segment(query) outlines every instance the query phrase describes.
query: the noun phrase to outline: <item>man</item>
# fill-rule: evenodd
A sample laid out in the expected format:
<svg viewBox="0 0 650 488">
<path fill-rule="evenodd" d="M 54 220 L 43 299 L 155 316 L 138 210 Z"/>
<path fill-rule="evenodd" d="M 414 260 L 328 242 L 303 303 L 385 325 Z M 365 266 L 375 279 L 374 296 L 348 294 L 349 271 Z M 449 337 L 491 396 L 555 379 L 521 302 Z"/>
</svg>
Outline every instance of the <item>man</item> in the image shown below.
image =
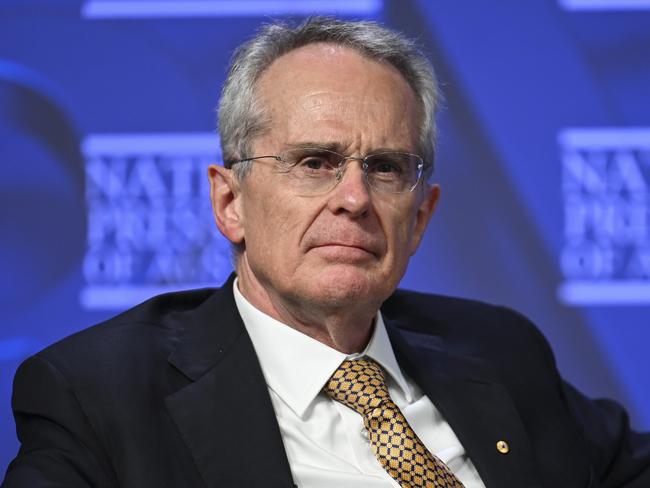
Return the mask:
<svg viewBox="0 0 650 488">
<path fill-rule="evenodd" d="M 650 438 L 628 430 L 625 413 L 612 402 L 592 402 L 561 381 L 546 342 L 528 321 L 512 311 L 464 300 L 395 291 L 434 211 L 441 190 L 426 180 L 432 169 L 437 89 L 431 67 L 408 40 L 377 25 L 316 18 L 294 28 L 271 24 L 236 53 L 220 101 L 219 124 L 225 164 L 208 168 L 216 223 L 235 248 L 236 274 L 221 288 L 163 295 L 59 343 L 27 360 L 17 372 L 13 405 L 22 446 L 2 485 L 8 487 L 228 487 L 436 487 L 650 487 Z"/>
</svg>

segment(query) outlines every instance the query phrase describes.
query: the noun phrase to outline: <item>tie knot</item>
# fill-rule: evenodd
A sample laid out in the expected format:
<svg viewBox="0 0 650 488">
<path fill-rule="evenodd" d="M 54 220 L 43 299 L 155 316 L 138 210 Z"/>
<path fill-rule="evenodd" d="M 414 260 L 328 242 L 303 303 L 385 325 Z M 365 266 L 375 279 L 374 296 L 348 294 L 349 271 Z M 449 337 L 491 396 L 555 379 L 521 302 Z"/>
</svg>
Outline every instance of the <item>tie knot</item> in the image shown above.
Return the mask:
<svg viewBox="0 0 650 488">
<path fill-rule="evenodd" d="M 382 369 L 376 362 L 368 358 L 353 360 L 345 360 L 333 374 L 324 388 L 325 394 L 364 415 L 381 404 L 383 400 L 390 399 Z"/>
</svg>

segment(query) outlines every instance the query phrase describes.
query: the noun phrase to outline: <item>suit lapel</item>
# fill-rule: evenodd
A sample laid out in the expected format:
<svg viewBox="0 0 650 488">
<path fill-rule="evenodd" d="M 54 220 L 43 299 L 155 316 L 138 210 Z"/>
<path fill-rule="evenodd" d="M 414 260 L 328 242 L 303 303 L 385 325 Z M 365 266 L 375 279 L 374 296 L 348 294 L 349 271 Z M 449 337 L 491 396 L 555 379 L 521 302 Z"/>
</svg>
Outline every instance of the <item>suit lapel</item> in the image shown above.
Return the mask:
<svg viewBox="0 0 650 488">
<path fill-rule="evenodd" d="M 459 439 L 487 487 L 540 487 L 540 479 L 534 463 L 530 443 L 516 408 L 507 390 L 488 363 L 482 360 L 454 353 L 454 347 L 439 337 L 399 328 L 395 322 L 386 320 L 390 337 L 399 363 L 422 389 L 440 411 Z M 506 441 L 509 450 L 506 454 L 497 449 L 498 441 Z"/>
<path fill-rule="evenodd" d="M 176 348 L 169 358 L 170 363 L 190 380 L 189 384 L 168 397 L 165 404 L 192 455 L 207 487 L 244 486 L 287 487 L 294 486 L 276 418 L 258 360 L 249 337 L 237 312 L 232 293 L 232 278 L 200 307 L 186 316 L 178 318 L 183 322 L 184 331 Z"/>
</svg>

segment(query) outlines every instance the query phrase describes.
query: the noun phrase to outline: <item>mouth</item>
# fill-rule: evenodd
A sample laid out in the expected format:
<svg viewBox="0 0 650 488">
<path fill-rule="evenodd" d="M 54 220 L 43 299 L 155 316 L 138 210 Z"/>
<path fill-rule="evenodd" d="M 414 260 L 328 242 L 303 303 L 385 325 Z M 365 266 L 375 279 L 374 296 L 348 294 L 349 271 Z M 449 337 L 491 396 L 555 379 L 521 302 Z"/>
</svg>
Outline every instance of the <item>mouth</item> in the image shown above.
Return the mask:
<svg viewBox="0 0 650 488">
<path fill-rule="evenodd" d="M 328 242 L 312 246 L 311 250 L 319 250 L 319 251 L 332 256 L 366 258 L 371 257 L 378 258 L 378 253 L 373 248 L 373 247 L 362 244 L 352 243 Z"/>
</svg>

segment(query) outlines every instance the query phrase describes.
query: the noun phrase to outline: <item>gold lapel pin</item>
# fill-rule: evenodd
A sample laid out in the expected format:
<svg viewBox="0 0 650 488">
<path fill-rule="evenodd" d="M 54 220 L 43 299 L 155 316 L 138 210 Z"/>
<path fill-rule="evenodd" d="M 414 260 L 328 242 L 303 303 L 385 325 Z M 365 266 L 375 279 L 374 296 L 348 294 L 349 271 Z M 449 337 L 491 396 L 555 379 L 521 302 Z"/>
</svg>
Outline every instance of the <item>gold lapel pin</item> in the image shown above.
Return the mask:
<svg viewBox="0 0 650 488">
<path fill-rule="evenodd" d="M 498 451 L 502 454 L 507 454 L 510 450 L 509 446 L 507 442 L 503 440 L 500 440 L 496 443 L 496 447 Z"/>
</svg>

